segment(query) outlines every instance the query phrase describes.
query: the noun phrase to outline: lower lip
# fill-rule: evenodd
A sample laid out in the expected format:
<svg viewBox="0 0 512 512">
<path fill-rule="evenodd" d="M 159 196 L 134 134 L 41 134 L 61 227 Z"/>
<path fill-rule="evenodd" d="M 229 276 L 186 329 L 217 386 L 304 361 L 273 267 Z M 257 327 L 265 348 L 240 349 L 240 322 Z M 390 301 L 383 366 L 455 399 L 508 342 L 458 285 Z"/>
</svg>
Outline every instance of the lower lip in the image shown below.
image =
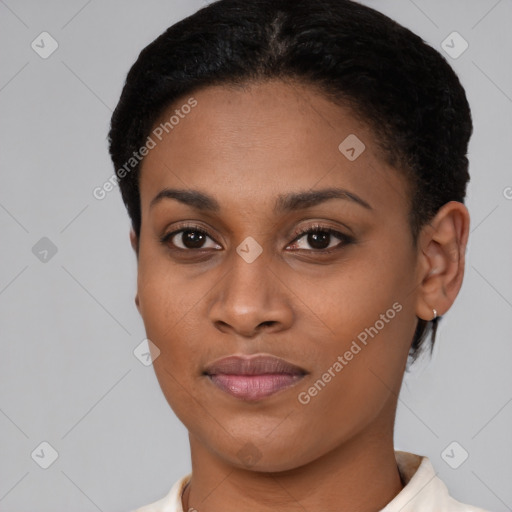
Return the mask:
<svg viewBox="0 0 512 512">
<path fill-rule="evenodd" d="M 216 374 L 218 375 L 207 375 L 213 383 L 222 390 L 239 399 L 250 401 L 259 400 L 269 396 L 281 390 L 289 387 L 293 385 L 304 377 L 304 375 L 276 374 L 248 375 L 234 375 Z"/>
</svg>

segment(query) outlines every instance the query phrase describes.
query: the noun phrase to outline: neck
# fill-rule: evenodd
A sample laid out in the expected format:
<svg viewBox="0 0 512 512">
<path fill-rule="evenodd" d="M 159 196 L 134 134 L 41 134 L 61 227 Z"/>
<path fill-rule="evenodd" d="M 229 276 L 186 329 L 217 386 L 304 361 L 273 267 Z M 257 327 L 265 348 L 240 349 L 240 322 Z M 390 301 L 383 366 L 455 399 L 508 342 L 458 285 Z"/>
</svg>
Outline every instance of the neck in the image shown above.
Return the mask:
<svg viewBox="0 0 512 512">
<path fill-rule="evenodd" d="M 197 438 L 189 434 L 192 459 L 192 477 L 182 499 L 184 512 L 191 508 L 204 512 L 240 512 L 240 503 L 244 504 L 243 510 L 256 510 L 260 512 L 275 511 L 276 507 L 283 512 L 302 510 L 320 510 L 343 512 L 357 510 L 361 512 L 373 512 L 383 509 L 404 487 L 396 462 L 393 446 L 393 429 L 387 431 L 387 435 L 383 435 L 382 425 L 373 425 L 368 432 L 362 432 L 356 437 L 303 466 L 280 472 L 265 472 L 240 468 L 220 458 L 204 447 Z"/>
</svg>

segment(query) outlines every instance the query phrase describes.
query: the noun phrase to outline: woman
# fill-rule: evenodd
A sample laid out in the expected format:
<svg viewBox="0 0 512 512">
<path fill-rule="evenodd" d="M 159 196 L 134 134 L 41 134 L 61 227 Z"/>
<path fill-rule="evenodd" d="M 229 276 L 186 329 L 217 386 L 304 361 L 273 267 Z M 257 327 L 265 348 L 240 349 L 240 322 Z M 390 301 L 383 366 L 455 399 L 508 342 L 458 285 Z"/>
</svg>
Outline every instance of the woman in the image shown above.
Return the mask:
<svg viewBox="0 0 512 512">
<path fill-rule="evenodd" d="M 220 0 L 174 25 L 143 50 L 129 73 L 110 128 L 110 150 L 124 201 L 132 221 L 131 242 L 138 259 L 137 305 L 145 325 L 158 380 L 168 403 L 189 431 L 192 473 L 178 480 L 164 498 L 137 511 L 377 511 L 479 511 L 452 498 L 427 457 L 393 450 L 393 431 L 398 395 L 407 363 L 415 360 L 431 332 L 433 345 L 438 320 L 450 309 L 462 284 L 470 215 L 463 203 L 468 177 L 466 151 L 472 128 L 470 109 L 458 78 L 443 58 L 417 36 L 380 13 L 351 1 Z"/>
</svg>

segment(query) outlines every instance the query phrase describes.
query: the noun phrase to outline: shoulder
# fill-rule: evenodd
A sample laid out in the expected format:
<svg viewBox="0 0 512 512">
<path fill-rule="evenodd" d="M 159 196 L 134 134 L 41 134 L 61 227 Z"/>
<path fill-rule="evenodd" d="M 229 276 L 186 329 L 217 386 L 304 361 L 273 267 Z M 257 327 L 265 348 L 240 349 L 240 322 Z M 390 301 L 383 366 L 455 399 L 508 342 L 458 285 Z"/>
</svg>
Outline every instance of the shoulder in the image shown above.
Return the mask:
<svg viewBox="0 0 512 512">
<path fill-rule="evenodd" d="M 456 500 L 452 497 L 448 495 L 448 499 L 446 501 L 446 506 L 447 506 L 446 510 L 452 512 L 491 512 L 491 511 L 463 503 Z"/>
<path fill-rule="evenodd" d="M 130 512 L 183 512 L 181 501 L 181 496 L 183 489 L 190 479 L 191 477 L 191 472 L 175 482 L 168 493 L 162 498 L 152 503 L 140 507 Z"/>
<path fill-rule="evenodd" d="M 447 487 L 438 475 L 428 457 L 401 451 L 395 451 L 395 456 L 399 470 L 405 483 L 405 488 L 380 512 L 437 512 L 441 511 L 446 512 L 490 512 L 483 509 L 460 502 L 450 495 Z"/>
</svg>

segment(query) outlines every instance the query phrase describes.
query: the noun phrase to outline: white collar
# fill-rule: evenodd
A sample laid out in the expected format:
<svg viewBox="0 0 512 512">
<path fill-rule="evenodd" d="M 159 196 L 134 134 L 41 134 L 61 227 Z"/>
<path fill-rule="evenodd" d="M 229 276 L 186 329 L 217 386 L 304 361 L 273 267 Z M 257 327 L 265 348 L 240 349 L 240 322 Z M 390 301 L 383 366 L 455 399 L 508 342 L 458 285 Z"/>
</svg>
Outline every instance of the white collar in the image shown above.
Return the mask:
<svg viewBox="0 0 512 512">
<path fill-rule="evenodd" d="M 405 486 L 380 512 L 437 512 L 441 511 L 446 512 L 488 512 L 480 508 L 470 506 L 459 502 L 449 495 L 447 487 L 437 475 L 428 457 L 414 454 L 409 452 L 394 450 L 398 468 L 404 482 Z M 182 507 L 181 498 L 182 491 L 193 475 L 189 473 L 176 481 L 166 496 L 155 502 L 137 509 L 133 512 L 184 512 Z"/>
</svg>

